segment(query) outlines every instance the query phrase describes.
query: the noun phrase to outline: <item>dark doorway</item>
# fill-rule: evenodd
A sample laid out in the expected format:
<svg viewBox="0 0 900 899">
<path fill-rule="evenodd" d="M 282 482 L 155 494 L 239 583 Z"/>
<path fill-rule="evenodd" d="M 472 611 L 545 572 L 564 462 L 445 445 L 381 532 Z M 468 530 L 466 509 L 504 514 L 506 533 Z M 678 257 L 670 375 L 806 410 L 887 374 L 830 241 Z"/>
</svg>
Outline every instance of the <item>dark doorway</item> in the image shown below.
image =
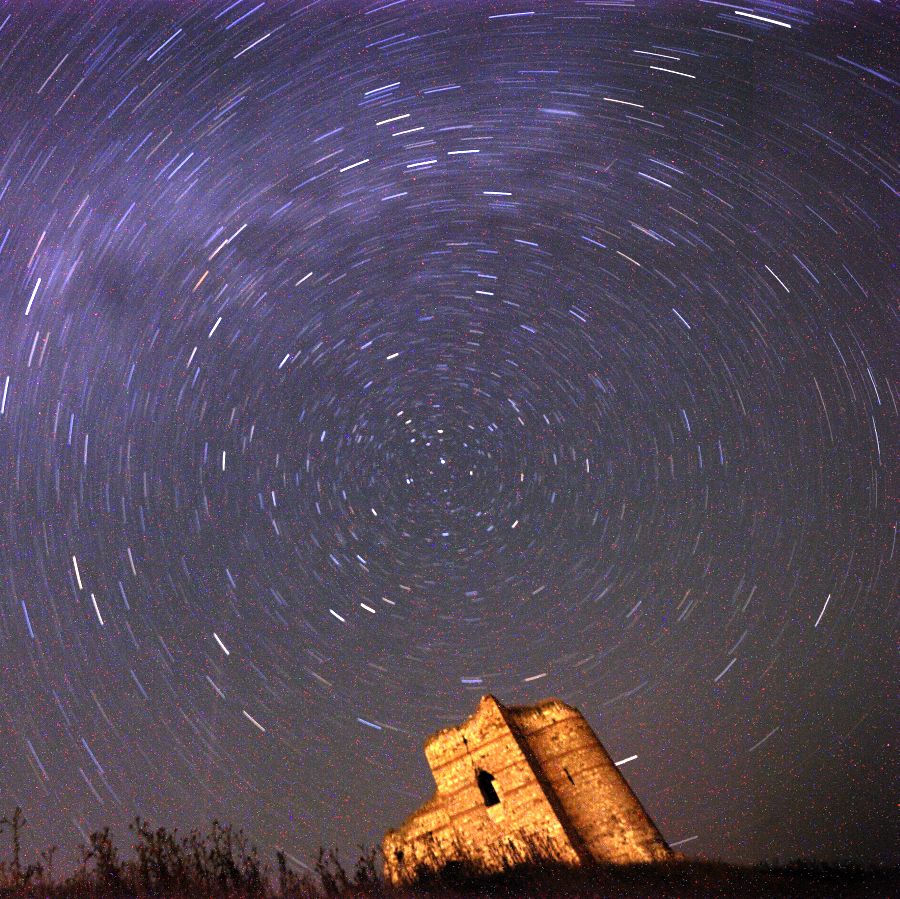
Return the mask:
<svg viewBox="0 0 900 899">
<path fill-rule="evenodd" d="M 486 807 L 491 807 L 500 804 L 500 798 L 495 785 L 495 778 L 489 773 L 480 769 L 477 774 L 477 782 L 483 798 Z"/>
</svg>

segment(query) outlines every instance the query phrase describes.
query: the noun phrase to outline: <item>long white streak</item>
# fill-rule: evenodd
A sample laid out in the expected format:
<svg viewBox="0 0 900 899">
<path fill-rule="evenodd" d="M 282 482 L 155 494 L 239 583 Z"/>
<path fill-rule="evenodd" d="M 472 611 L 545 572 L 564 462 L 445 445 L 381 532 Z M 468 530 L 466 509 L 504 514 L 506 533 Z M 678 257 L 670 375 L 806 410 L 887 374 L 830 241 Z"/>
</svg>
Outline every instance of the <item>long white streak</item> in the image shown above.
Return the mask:
<svg viewBox="0 0 900 899">
<path fill-rule="evenodd" d="M 829 594 L 817 619 L 814 625 L 814 628 L 818 626 L 821 621 L 831 597 L 831 594 Z"/>
<path fill-rule="evenodd" d="M 359 161 L 339 169 L 339 173 L 342 173 L 363 165 L 371 161 L 367 158 L 366 158 Z"/>
<path fill-rule="evenodd" d="M 616 767 L 620 766 L 635 760 L 639 757 L 635 754 L 614 763 Z"/>
<path fill-rule="evenodd" d="M 366 97 L 388 90 L 395 88 L 400 86 L 400 82 L 396 82 L 376 88 L 364 92 L 363 96 Z"/>
<path fill-rule="evenodd" d="M 5 379 L 4 388 L 3 390 L 2 401 L 0 401 L 0 416 L 5 415 L 5 409 L 7 397 L 8 390 L 10 381 L 10 375 L 7 375 Z"/>
<path fill-rule="evenodd" d="M 246 710 L 242 710 L 244 716 L 255 726 L 262 732 L 264 733 L 266 732 L 264 727 L 249 714 Z"/>
<path fill-rule="evenodd" d="M 236 239 L 240 234 L 248 226 L 246 222 L 239 227 L 233 235 L 227 239 L 229 243 Z"/>
<path fill-rule="evenodd" d="M 669 843 L 670 849 L 687 843 L 695 840 L 699 838 L 698 835 L 695 835 L 676 842 Z"/>
<path fill-rule="evenodd" d="M 178 28 L 173 34 L 150 55 L 147 59 L 148 63 L 150 61 L 159 53 L 173 40 L 180 34 L 182 33 L 182 29 Z"/>
<path fill-rule="evenodd" d="M 229 239 L 225 239 L 213 252 L 208 258 L 208 261 L 212 261 L 213 258 L 230 242 Z"/>
<path fill-rule="evenodd" d="M 394 117 L 378 121 L 375 123 L 376 127 L 380 126 L 401 120 L 409 118 L 411 114 L 408 113 L 395 116 Z"/>
<path fill-rule="evenodd" d="M 627 101 L 607 97 L 603 97 L 603 101 L 644 109 L 644 105 Z"/>
<path fill-rule="evenodd" d="M 748 752 L 752 752 L 761 746 L 776 733 L 777 733 L 780 728 L 780 725 L 772 730 L 764 737 L 748 749 Z"/>
<path fill-rule="evenodd" d="M 691 79 L 696 80 L 696 76 L 670 69 L 661 67 L 653 66 L 649 66 L 650 69 L 677 75 Z"/>
<path fill-rule="evenodd" d="M 736 661 L 736 658 L 733 658 L 718 676 L 714 679 L 714 683 L 718 682 L 730 669 Z"/>
<path fill-rule="evenodd" d="M 649 51 L 633 50 L 635 51 L 631 51 L 636 54 L 668 59 L 675 61 L 681 61 L 681 57 L 671 55 L 656 53 Z"/>
<path fill-rule="evenodd" d="M 511 18 L 528 17 L 535 15 L 534 11 L 528 11 L 526 12 L 519 12 L 489 15 L 487 20 L 495 20 Z"/>
<path fill-rule="evenodd" d="M 214 638 L 220 647 L 227 656 L 230 656 L 230 652 L 216 633 L 213 633 Z"/>
<path fill-rule="evenodd" d="M 763 265 L 769 272 L 778 282 L 787 293 L 790 293 L 789 289 L 786 286 L 782 280 L 772 270 L 768 265 Z"/>
<path fill-rule="evenodd" d="M 637 174 L 642 177 L 646 179 L 659 184 L 667 188 L 671 188 L 672 185 L 655 177 L 645 173 L 638 171 Z"/>
<path fill-rule="evenodd" d="M 38 277 L 27 305 L 25 311 L 25 315 L 28 316 L 31 310 L 33 302 L 35 298 L 37 292 L 40 287 L 42 279 Z"/>
<path fill-rule="evenodd" d="M 71 54 L 67 53 L 60 61 L 50 74 L 45 81 L 38 90 L 36 94 L 40 94 L 60 68 L 69 56 Z"/>
<path fill-rule="evenodd" d="M 790 24 L 762 16 L 751 13 L 738 10 L 733 10 L 735 15 L 763 22 L 785 28 L 789 29 L 793 28 Z"/>
<path fill-rule="evenodd" d="M 237 59 L 245 53 L 252 49 L 270 36 L 271 36 L 272 32 L 268 32 L 260 38 L 255 41 L 242 50 L 233 57 L 233 59 Z"/>
<path fill-rule="evenodd" d="M 77 583 L 80 590 L 83 589 L 83 586 L 77 561 L 77 559 L 73 554 L 72 559 Z"/>
<path fill-rule="evenodd" d="M 101 626 L 104 626 L 104 622 L 99 609 L 95 595 L 91 592 L 91 599 L 98 619 Z"/>
</svg>

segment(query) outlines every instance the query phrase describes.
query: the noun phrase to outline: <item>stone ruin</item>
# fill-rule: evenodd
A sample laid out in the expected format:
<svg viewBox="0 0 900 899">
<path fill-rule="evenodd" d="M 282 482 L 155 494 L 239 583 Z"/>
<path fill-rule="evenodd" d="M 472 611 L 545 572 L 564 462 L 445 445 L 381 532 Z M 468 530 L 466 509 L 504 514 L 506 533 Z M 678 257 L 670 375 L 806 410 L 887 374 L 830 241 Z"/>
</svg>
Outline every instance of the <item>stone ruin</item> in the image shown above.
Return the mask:
<svg viewBox="0 0 900 899">
<path fill-rule="evenodd" d="M 486 872 L 499 871 L 519 861 L 552 860 L 575 866 L 591 862 L 628 863 L 668 860 L 674 855 L 579 710 L 552 698 L 533 706 L 506 708 L 491 695 L 483 697 L 474 714 L 460 726 L 440 730 L 425 741 L 425 753 L 437 786 L 433 796 L 397 829 L 388 832 L 383 841 L 386 877 L 396 885 L 408 883 L 425 873 L 464 863 Z"/>
</svg>

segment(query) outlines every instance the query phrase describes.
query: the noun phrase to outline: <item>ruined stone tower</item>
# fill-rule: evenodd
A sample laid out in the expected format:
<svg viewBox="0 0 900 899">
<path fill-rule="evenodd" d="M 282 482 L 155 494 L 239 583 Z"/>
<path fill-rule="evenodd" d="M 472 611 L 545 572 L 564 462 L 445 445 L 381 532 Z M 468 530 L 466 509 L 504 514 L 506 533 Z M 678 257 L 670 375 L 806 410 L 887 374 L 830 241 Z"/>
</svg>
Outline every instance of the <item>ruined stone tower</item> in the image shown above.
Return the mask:
<svg viewBox="0 0 900 899">
<path fill-rule="evenodd" d="M 548 699 L 534 706 L 506 708 L 492 696 L 484 696 L 474 714 L 460 726 L 442 730 L 425 740 L 425 753 L 437 786 L 433 796 L 396 830 L 388 831 L 383 842 L 386 875 L 395 885 L 409 881 L 422 869 L 435 870 L 453 861 L 472 860 L 489 870 L 498 870 L 511 861 L 538 856 L 576 865 L 590 861 L 629 863 L 670 859 L 670 849 L 580 712 L 558 700 Z"/>
</svg>

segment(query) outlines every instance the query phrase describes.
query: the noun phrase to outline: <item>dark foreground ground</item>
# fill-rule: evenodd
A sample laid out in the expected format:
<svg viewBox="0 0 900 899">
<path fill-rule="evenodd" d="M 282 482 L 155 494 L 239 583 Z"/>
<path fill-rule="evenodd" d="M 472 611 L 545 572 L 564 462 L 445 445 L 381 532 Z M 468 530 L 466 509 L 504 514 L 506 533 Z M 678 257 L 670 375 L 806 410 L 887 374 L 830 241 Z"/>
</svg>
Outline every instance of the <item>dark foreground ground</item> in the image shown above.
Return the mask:
<svg viewBox="0 0 900 899">
<path fill-rule="evenodd" d="M 38 860 L 25 859 L 21 847 L 23 819 L 18 811 L 10 818 L 0 818 L 0 838 L 10 849 L 0 853 L 0 899 L 133 899 L 202 899 L 412 899 L 416 897 L 539 897 L 549 899 L 666 899 L 783 897 L 787 899 L 859 899 L 900 897 L 900 868 L 866 868 L 799 861 L 783 865 L 738 866 L 697 860 L 627 866 L 601 866 L 573 869 L 561 865 L 523 861 L 500 874 L 487 875 L 474 869 L 446 871 L 422 880 L 413 887 L 394 889 L 383 883 L 376 851 L 364 853 L 350 869 L 343 866 L 335 854 L 321 851 L 316 863 L 303 873 L 294 872 L 280 853 L 274 868 L 264 863 L 242 833 L 214 822 L 208 834 L 155 830 L 139 819 L 131 826 L 132 840 L 127 857 L 122 855 L 106 830 L 92 834 L 88 845 L 82 848 L 76 872 L 66 877 L 54 876 L 54 848 L 41 853 Z"/>
<path fill-rule="evenodd" d="M 654 866 L 607 871 L 563 872 L 523 871 L 461 883 L 433 883 L 395 891 L 383 884 L 353 885 L 327 889 L 313 882 L 297 883 L 282 890 L 277 881 L 255 889 L 177 884 L 147 890 L 79 878 L 53 884 L 44 880 L 21 886 L 0 887 L 0 897 L 46 897 L 50 899 L 101 897 L 165 897 L 171 899 L 202 897 L 277 899 L 409 899 L 416 897 L 459 899 L 463 897 L 545 897 L 549 899 L 600 897 L 607 899 L 693 899 L 697 897 L 739 897 L 749 899 L 758 897 L 862 899 L 866 897 L 900 897 L 897 870 L 871 870 L 801 865 L 768 868 L 756 867 L 747 868 L 705 863 L 679 863 L 669 866 Z"/>
<path fill-rule="evenodd" d="M 701 862 L 678 862 L 573 872 L 513 871 L 508 874 L 472 882 L 467 889 L 438 891 L 439 896 L 517 897 L 524 896 L 580 899 L 588 897 L 607 899 L 646 899 L 660 897 L 667 899 L 692 899 L 696 897 L 779 897 L 856 899 L 860 897 L 900 897 L 899 872 L 895 869 L 865 870 L 846 867 L 799 864 L 777 867 L 743 867 Z M 410 895 L 428 895 L 426 889 Z"/>
<path fill-rule="evenodd" d="M 81 875 L 54 884 L 41 877 L 27 884 L 0 886 L 0 897 L 46 897 L 52 899 L 163 897 L 170 899 L 213 897 L 224 899 L 387 899 L 487 897 L 546 897 L 550 899 L 601 897 L 605 899 L 693 899 L 697 897 L 760 897 L 861 899 L 871 897 L 900 897 L 900 871 L 896 869 L 873 869 L 798 863 L 783 866 L 745 867 L 699 862 L 678 863 L 576 871 L 528 866 L 499 875 L 468 879 L 440 878 L 405 889 L 392 889 L 378 880 L 357 883 L 351 874 L 345 882 L 322 883 L 317 877 L 298 878 L 279 883 L 277 876 L 264 883 L 250 885 L 174 882 L 145 886 Z"/>
</svg>

